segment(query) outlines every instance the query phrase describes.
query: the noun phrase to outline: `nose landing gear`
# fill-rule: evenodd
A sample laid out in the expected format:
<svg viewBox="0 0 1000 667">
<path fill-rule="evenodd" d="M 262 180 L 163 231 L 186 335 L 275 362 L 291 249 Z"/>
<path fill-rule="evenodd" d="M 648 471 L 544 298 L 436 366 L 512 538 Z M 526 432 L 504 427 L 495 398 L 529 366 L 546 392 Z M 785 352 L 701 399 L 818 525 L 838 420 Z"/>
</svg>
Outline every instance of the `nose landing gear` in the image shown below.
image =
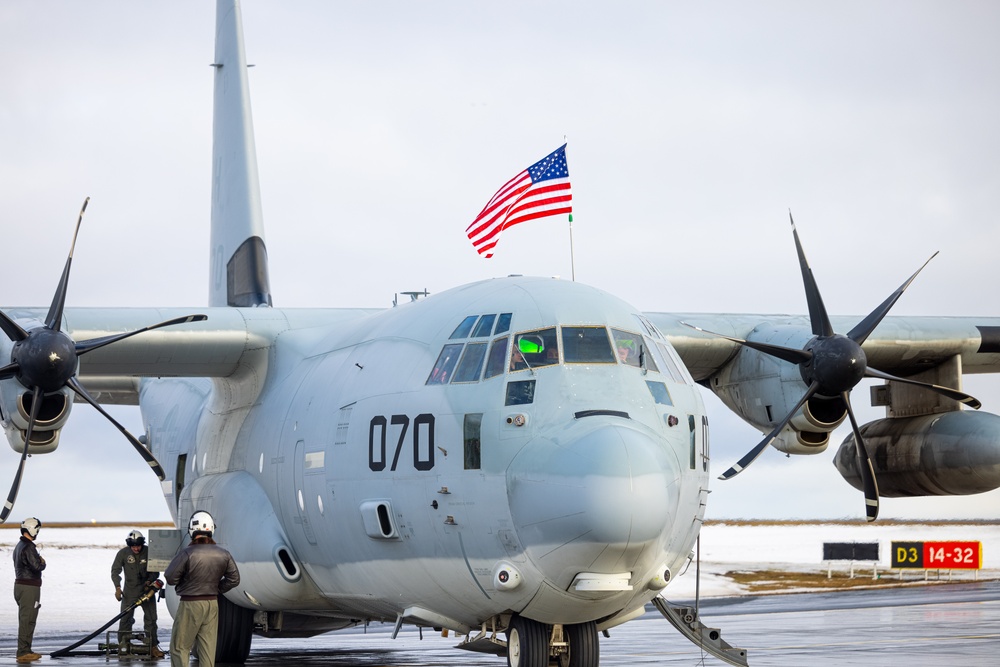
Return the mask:
<svg viewBox="0 0 1000 667">
<path fill-rule="evenodd" d="M 596 624 L 592 621 L 586 623 L 550 626 L 524 617 L 513 616 L 507 631 L 507 667 L 549 667 L 553 665 L 560 667 L 599 667 L 599 642 Z"/>
</svg>

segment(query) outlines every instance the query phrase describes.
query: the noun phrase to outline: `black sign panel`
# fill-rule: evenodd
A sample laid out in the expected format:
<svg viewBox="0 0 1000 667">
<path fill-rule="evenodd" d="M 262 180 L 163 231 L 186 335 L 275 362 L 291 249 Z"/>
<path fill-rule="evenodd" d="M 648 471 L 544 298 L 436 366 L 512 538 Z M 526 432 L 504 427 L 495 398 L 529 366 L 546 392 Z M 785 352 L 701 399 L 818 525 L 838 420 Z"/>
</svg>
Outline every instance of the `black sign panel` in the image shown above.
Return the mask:
<svg viewBox="0 0 1000 667">
<path fill-rule="evenodd" d="M 823 543 L 823 560 L 873 561 L 879 561 L 879 543 L 862 543 L 853 542 L 849 543 Z"/>
</svg>

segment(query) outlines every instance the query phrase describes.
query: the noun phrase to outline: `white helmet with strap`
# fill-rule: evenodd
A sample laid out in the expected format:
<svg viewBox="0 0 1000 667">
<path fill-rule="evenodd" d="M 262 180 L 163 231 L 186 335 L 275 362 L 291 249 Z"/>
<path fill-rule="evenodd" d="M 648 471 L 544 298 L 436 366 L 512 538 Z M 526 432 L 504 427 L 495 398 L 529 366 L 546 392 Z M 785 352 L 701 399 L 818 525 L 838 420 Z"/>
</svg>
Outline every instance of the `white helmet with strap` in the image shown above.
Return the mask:
<svg viewBox="0 0 1000 667">
<path fill-rule="evenodd" d="M 196 537 L 200 535 L 204 535 L 211 537 L 215 531 L 215 523 L 213 517 L 206 511 L 195 511 L 192 515 L 189 521 L 189 532 L 192 538 Z"/>
<path fill-rule="evenodd" d="M 143 546 L 145 543 L 145 537 L 141 532 L 137 530 L 132 530 L 129 534 L 126 539 L 126 543 L 129 547 L 136 546 Z"/>
<path fill-rule="evenodd" d="M 21 524 L 21 530 L 25 531 L 32 539 L 36 538 L 42 525 L 41 521 L 34 517 L 30 517 L 23 520 Z"/>
</svg>

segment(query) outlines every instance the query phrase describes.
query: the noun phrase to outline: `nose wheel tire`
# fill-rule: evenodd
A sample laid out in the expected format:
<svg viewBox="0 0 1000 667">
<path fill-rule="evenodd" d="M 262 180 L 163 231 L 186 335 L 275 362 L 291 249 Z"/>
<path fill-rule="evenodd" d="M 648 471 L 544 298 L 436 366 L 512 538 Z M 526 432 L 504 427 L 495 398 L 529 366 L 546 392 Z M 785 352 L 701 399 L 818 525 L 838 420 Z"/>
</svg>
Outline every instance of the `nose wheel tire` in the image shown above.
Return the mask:
<svg viewBox="0 0 1000 667">
<path fill-rule="evenodd" d="M 547 626 L 538 622 L 514 615 L 507 630 L 507 667 L 549 667 L 549 631 Z"/>
<path fill-rule="evenodd" d="M 569 645 L 569 651 L 568 658 L 565 662 L 567 667 L 599 667 L 599 639 L 596 625 L 594 621 L 585 623 L 569 625 L 565 625 L 563 629 Z"/>
</svg>

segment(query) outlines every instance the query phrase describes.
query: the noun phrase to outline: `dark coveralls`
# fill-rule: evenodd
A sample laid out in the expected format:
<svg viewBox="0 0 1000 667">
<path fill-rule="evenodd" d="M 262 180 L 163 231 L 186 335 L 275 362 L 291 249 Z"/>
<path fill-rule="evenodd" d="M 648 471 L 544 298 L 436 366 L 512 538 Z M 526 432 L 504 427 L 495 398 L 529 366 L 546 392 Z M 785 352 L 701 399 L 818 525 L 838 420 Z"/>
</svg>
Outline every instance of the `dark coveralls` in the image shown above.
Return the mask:
<svg viewBox="0 0 1000 667">
<path fill-rule="evenodd" d="M 18 624 L 17 657 L 33 653 L 31 646 L 40 603 L 41 572 L 46 566 L 45 561 L 41 558 L 33 541 L 22 535 L 13 552 L 13 560 L 15 571 L 14 598 L 18 606 Z"/>
<path fill-rule="evenodd" d="M 159 572 L 147 572 L 148 547 L 143 545 L 137 555 L 128 545 L 117 552 L 111 568 L 111 578 L 116 588 L 122 588 L 121 611 L 133 604 L 148 590 L 147 584 L 150 584 L 158 578 Z M 156 596 L 141 604 L 144 617 L 144 630 L 150 638 L 152 646 L 158 646 Z M 134 623 L 134 610 L 121 618 L 118 631 L 119 645 L 123 642 L 125 636 L 123 633 L 131 631 Z M 124 571 L 124 587 L 120 583 L 120 576 Z"/>
</svg>

